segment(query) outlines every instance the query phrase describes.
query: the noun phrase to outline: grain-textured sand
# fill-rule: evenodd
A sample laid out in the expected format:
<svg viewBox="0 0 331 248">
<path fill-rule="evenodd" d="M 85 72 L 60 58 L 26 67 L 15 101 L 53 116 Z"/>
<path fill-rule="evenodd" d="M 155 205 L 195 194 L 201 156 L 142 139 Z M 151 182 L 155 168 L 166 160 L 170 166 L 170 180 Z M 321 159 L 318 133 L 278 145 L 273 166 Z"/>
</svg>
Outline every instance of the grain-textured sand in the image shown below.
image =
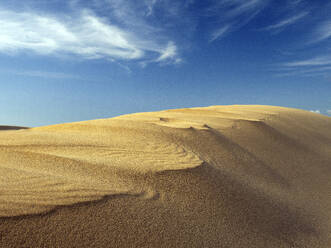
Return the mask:
<svg viewBox="0 0 331 248">
<path fill-rule="evenodd" d="M 0 247 L 169 247 L 280 248 L 284 247 L 331 248 L 331 118 L 302 110 L 265 106 L 210 106 L 212 107 L 171 110 L 152 113 L 141 113 L 105 119 L 27 129 L 13 130 L 8 127 L 0 128 Z"/>
</svg>

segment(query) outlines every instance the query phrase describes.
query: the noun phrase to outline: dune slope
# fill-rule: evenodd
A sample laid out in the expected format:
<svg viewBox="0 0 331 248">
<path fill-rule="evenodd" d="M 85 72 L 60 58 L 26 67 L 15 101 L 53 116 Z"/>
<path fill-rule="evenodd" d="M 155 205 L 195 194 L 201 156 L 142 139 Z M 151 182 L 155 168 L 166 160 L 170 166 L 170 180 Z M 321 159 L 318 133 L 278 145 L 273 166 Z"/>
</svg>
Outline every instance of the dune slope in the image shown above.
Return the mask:
<svg viewBox="0 0 331 248">
<path fill-rule="evenodd" d="M 4 128 L 0 130 L 0 247 L 230 247 L 252 247 L 285 248 L 289 247 L 326 248 L 331 246 L 331 117 L 294 109 L 266 106 L 210 106 L 212 107 L 170 110 L 151 113 L 139 113 L 112 118 L 27 129 L 15 130 Z"/>
</svg>

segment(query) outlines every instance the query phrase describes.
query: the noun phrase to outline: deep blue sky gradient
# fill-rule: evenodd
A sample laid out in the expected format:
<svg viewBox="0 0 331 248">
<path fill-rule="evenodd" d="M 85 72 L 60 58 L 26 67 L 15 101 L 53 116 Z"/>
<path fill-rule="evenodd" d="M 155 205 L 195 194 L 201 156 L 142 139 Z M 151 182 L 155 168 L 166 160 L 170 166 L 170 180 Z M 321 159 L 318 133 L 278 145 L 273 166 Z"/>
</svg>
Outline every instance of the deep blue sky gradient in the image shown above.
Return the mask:
<svg viewBox="0 0 331 248">
<path fill-rule="evenodd" d="M 128 113 L 187 107 L 236 104 L 259 104 L 285 106 L 317 111 L 323 114 L 331 114 L 331 17 L 331 4 L 326 1 L 289 0 L 275 1 L 258 0 L 182 1 L 159 0 L 131 1 L 117 0 L 71 1 L 57 0 L 49 1 L 43 0 L 11 1 L 0 2 L 0 124 L 34 126 L 110 117 Z M 59 32 L 55 29 L 48 33 L 48 24 L 55 23 L 63 28 Z M 95 25 L 83 24 L 90 17 L 97 21 Z M 68 35 L 63 30 L 72 34 L 75 38 L 70 40 Z"/>
</svg>

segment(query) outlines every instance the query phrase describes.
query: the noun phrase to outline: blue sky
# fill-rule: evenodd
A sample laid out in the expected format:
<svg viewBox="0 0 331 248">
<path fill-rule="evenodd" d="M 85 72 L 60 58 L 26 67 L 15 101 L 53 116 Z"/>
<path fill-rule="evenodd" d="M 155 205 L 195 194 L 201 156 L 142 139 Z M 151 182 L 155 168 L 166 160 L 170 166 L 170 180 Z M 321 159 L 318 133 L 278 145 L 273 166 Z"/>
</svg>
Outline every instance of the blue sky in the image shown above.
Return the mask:
<svg viewBox="0 0 331 248">
<path fill-rule="evenodd" d="M 1 109 L 0 124 L 35 126 L 117 116 L 128 113 L 187 107 L 236 104 L 259 104 L 285 106 L 317 111 L 331 115 L 331 7 L 330 1 L 286 0 L 184 0 L 180 1 L 168 0 L 89 0 L 3 0 L 0 4 L 0 102 Z"/>
</svg>

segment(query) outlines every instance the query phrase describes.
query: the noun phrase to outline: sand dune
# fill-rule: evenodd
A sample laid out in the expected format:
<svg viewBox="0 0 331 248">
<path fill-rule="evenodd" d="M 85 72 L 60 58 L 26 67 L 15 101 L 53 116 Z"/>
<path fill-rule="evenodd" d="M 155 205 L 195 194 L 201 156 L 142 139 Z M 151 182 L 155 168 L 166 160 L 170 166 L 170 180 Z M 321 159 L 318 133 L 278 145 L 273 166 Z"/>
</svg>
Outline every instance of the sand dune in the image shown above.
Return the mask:
<svg viewBox="0 0 331 248">
<path fill-rule="evenodd" d="M 151 113 L 139 113 L 112 118 L 27 129 L 0 128 L 0 247 L 219 247 L 230 248 L 235 247 L 288 248 L 292 247 L 323 248 L 331 247 L 331 117 L 300 110 L 267 106 L 210 106 L 212 107 L 170 110 Z"/>
</svg>

